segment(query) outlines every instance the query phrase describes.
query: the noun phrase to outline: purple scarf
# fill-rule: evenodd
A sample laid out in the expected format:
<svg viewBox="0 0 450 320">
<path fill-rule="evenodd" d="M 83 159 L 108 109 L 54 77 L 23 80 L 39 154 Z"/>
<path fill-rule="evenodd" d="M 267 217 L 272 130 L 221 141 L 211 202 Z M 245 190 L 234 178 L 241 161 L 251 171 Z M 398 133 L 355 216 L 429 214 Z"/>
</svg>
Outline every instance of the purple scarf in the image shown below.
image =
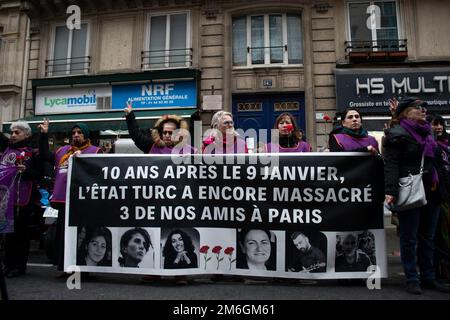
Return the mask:
<svg viewBox="0 0 450 320">
<path fill-rule="evenodd" d="M 404 128 L 408 133 L 412 135 L 422 148 L 425 156 L 431 158 L 435 158 L 435 151 L 437 147 L 437 144 L 433 137 L 431 133 L 431 125 L 427 122 L 422 124 L 411 120 L 405 119 L 400 119 L 400 126 Z"/>
</svg>

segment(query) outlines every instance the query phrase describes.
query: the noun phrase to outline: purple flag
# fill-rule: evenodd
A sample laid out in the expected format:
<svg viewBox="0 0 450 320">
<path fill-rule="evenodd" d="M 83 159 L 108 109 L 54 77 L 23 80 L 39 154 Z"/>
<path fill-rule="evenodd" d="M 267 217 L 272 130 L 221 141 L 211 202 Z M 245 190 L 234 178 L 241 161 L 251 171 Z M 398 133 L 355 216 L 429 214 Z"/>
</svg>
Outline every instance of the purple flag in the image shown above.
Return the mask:
<svg viewBox="0 0 450 320">
<path fill-rule="evenodd" d="M 17 172 L 17 167 L 13 166 L 8 166 L 0 165 L 0 233 L 10 233 L 14 232 L 14 205 L 16 198 L 16 190 L 14 182 Z"/>
</svg>

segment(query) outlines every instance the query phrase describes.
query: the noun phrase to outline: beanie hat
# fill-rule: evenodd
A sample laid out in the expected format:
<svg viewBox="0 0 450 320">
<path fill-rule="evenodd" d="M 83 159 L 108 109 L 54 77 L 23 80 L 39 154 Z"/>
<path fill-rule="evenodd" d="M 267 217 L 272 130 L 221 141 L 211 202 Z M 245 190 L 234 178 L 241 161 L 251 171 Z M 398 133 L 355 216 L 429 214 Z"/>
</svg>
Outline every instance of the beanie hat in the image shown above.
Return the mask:
<svg viewBox="0 0 450 320">
<path fill-rule="evenodd" d="M 72 130 L 75 128 L 79 128 L 82 132 L 84 136 L 84 139 L 88 139 L 89 137 L 90 132 L 88 126 L 84 123 L 77 123 L 72 127 L 71 131 Z"/>
<path fill-rule="evenodd" d="M 396 109 L 395 114 L 398 117 L 406 108 L 411 107 L 420 106 L 425 107 L 428 105 L 427 102 L 424 101 L 414 97 L 408 97 L 399 101 L 399 103 Z"/>
</svg>

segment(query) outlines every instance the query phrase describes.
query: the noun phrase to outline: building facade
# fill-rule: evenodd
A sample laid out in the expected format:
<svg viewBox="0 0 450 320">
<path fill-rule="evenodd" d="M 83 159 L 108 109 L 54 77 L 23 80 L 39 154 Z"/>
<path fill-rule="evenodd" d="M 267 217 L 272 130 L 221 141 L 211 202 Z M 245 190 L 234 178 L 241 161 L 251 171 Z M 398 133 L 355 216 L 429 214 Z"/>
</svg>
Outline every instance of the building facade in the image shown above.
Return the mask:
<svg viewBox="0 0 450 320">
<path fill-rule="evenodd" d="M 371 131 L 381 131 L 388 116 L 387 100 L 393 96 L 416 95 L 428 101 L 432 110 L 450 116 L 450 40 L 448 36 L 450 3 L 444 0 L 419 1 L 415 0 L 350 1 L 288 0 L 271 1 L 213 0 L 95 0 L 20 1 L 20 12 L 29 16 L 30 20 L 22 19 L 21 39 L 29 38 L 29 46 L 22 40 L 23 51 L 7 70 L 28 69 L 26 82 L 19 76 L 17 84 L 27 83 L 26 90 L 20 90 L 18 101 L 13 102 L 15 113 L 2 115 L 3 122 L 25 116 L 35 126 L 44 116 L 50 118 L 54 132 L 62 132 L 77 120 L 87 121 L 98 131 L 126 129 L 121 113 L 126 101 L 133 101 L 141 126 L 150 128 L 158 116 L 166 113 L 178 113 L 193 121 L 201 118 L 206 129 L 214 112 L 221 109 L 233 112 L 237 128 L 270 129 L 278 115 L 286 111 L 294 114 L 314 149 L 319 151 L 325 149 L 335 113 L 349 106 L 359 107 L 365 116 L 365 124 Z"/>
<path fill-rule="evenodd" d="M 25 101 L 24 99 L 26 91 L 28 75 L 27 64 L 28 58 L 25 53 L 28 51 L 29 41 L 27 41 L 27 32 L 29 21 L 28 17 L 23 10 L 21 1 L 0 1 L 0 121 L 8 121 L 14 119 L 20 118 L 24 116 Z"/>
</svg>

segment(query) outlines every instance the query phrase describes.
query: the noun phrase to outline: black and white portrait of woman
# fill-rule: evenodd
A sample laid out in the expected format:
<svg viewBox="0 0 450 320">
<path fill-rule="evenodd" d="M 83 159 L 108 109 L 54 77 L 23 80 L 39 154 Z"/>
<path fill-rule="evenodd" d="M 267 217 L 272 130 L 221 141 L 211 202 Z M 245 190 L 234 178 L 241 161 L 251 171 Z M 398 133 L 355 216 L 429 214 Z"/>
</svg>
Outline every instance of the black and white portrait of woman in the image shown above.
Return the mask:
<svg viewBox="0 0 450 320">
<path fill-rule="evenodd" d="M 264 229 L 239 229 L 237 232 L 237 268 L 242 269 L 267 270 L 276 270 L 276 236 L 272 231 Z"/>
<path fill-rule="evenodd" d="M 119 233 L 120 241 L 120 255 L 118 259 L 119 265 L 122 267 L 128 267 L 137 268 L 141 267 L 146 268 L 154 268 L 153 253 L 154 253 L 152 241 L 149 231 L 143 228 L 133 228 L 126 230 L 121 236 Z"/>
<path fill-rule="evenodd" d="M 198 231 L 192 228 L 178 228 L 174 229 L 162 229 L 162 240 L 161 244 L 162 248 L 162 267 L 165 269 L 175 269 L 198 268 L 198 258 L 199 236 Z"/>
<path fill-rule="evenodd" d="M 78 242 L 77 265 L 84 266 L 112 266 L 112 259 L 111 232 L 108 228 L 102 227 L 78 227 Z"/>
</svg>

